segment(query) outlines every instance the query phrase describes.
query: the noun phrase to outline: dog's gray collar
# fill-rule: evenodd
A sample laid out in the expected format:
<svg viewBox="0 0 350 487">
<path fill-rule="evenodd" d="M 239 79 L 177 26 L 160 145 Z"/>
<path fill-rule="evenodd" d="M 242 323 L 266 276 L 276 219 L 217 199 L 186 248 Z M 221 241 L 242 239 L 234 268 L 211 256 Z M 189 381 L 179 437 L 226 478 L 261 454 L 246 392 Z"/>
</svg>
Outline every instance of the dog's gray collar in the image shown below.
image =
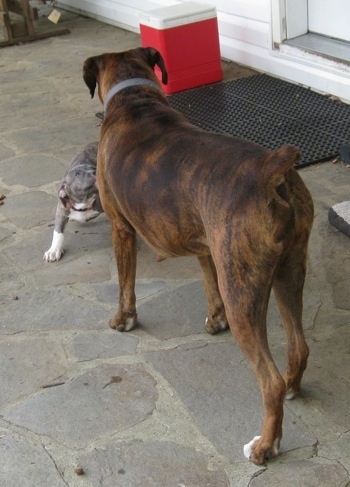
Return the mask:
<svg viewBox="0 0 350 487">
<path fill-rule="evenodd" d="M 128 79 L 120 82 L 115 85 L 108 91 L 104 101 L 104 109 L 106 110 L 108 104 L 112 97 L 120 91 L 126 88 L 134 86 L 141 85 L 151 86 L 158 89 L 159 90 L 161 90 L 160 86 L 155 82 L 146 78 L 131 78 L 133 79 Z"/>
</svg>

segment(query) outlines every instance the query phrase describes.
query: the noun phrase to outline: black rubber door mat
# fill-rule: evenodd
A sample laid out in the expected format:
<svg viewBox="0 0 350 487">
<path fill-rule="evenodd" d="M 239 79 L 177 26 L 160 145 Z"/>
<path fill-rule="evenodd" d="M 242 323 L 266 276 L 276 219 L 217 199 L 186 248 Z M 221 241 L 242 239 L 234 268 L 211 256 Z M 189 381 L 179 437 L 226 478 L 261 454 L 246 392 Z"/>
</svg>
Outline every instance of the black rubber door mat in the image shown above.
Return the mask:
<svg viewBox="0 0 350 487">
<path fill-rule="evenodd" d="M 350 106 L 294 84 L 263 74 L 205 86 L 169 95 L 169 101 L 172 106 L 185 114 L 192 123 L 205 129 L 221 133 L 228 133 L 254 142 L 273 150 L 287 143 L 295 144 L 302 152 L 302 158 L 296 166 L 298 168 L 330 159 L 338 155 L 341 145 L 350 139 Z"/>
</svg>

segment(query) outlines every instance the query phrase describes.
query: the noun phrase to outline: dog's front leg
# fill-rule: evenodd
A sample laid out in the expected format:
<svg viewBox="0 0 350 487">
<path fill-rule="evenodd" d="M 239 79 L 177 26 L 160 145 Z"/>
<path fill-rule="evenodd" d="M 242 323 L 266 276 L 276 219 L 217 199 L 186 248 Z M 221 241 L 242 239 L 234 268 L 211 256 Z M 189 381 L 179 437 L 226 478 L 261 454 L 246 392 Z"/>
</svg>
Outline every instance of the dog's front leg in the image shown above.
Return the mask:
<svg viewBox="0 0 350 487">
<path fill-rule="evenodd" d="M 119 331 L 129 331 L 137 325 L 136 302 L 135 290 L 136 268 L 137 249 L 135 232 L 131 227 L 118 223 L 112 222 L 112 236 L 115 255 L 118 269 L 119 287 L 119 307 L 117 312 L 114 317 L 109 322 L 110 327 Z"/>
<path fill-rule="evenodd" d="M 57 205 L 55 219 L 55 223 L 52 241 L 51 246 L 44 254 L 43 259 L 47 262 L 52 262 L 60 260 L 64 252 L 63 248 L 64 238 L 64 230 L 69 218 L 70 209 L 63 206 L 60 201 Z"/>
<path fill-rule="evenodd" d="M 218 287 L 217 276 L 215 265 L 211 256 L 202 256 L 198 257 L 202 272 L 205 291 L 208 303 L 208 315 L 206 319 L 205 328 L 208 333 L 215 334 L 228 328 L 228 323 L 226 317 L 224 306 Z"/>
</svg>

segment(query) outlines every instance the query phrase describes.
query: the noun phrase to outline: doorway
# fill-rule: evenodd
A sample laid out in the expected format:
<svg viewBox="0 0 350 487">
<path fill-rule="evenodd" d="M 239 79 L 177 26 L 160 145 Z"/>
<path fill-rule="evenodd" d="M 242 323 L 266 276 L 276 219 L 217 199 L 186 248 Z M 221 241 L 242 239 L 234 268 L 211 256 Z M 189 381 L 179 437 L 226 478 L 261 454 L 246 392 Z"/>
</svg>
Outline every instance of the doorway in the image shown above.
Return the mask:
<svg viewBox="0 0 350 487">
<path fill-rule="evenodd" d="M 350 31 L 349 27 L 350 17 L 350 0 L 282 0 L 286 3 L 284 4 L 285 18 L 285 37 L 281 42 L 296 47 L 313 54 L 317 54 L 335 61 L 344 63 L 350 65 Z"/>
</svg>

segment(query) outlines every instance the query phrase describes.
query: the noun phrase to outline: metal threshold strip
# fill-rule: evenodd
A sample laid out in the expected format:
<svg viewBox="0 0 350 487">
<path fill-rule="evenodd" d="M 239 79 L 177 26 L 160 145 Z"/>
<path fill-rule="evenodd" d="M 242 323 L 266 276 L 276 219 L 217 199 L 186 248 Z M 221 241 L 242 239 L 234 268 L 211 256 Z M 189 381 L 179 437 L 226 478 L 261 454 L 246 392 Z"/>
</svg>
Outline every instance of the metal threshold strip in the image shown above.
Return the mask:
<svg viewBox="0 0 350 487">
<path fill-rule="evenodd" d="M 335 61 L 350 65 L 350 42 L 348 42 L 312 33 L 307 33 L 307 34 L 284 41 L 283 44 L 289 45 L 303 50 L 307 52 L 320 55 L 332 60 Z"/>
</svg>

